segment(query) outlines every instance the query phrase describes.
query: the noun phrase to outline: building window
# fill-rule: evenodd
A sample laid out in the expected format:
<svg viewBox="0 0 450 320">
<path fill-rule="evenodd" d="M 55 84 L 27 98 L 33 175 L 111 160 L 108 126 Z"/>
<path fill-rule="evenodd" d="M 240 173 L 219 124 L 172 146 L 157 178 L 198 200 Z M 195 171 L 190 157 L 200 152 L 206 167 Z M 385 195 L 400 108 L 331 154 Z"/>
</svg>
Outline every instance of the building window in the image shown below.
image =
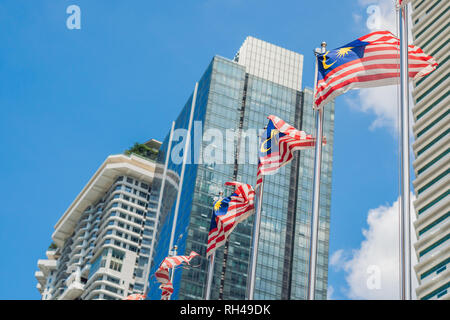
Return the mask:
<svg viewBox="0 0 450 320">
<path fill-rule="evenodd" d="M 143 270 L 140 268 L 136 268 L 135 271 L 135 276 L 139 278 L 142 278 L 143 276 Z"/>
<path fill-rule="evenodd" d="M 144 230 L 143 234 L 148 236 L 152 236 L 153 234 L 153 230 L 148 229 L 144 229 Z"/>
<path fill-rule="evenodd" d="M 106 285 L 105 288 L 105 290 L 118 294 L 122 294 L 124 292 L 120 289 L 118 289 L 108 285 Z"/>
<path fill-rule="evenodd" d="M 111 254 L 112 258 L 122 260 L 124 259 L 125 253 L 119 250 L 115 249 L 113 249 Z"/>
<path fill-rule="evenodd" d="M 122 264 L 116 261 L 112 260 L 110 263 L 110 269 L 120 272 L 121 272 Z"/>
<path fill-rule="evenodd" d="M 147 198 L 147 193 L 140 191 L 139 193 L 139 197 L 140 196 L 144 198 Z"/>
<path fill-rule="evenodd" d="M 136 233 L 140 233 L 140 230 L 138 228 L 134 227 L 133 226 L 132 231 Z"/>
</svg>

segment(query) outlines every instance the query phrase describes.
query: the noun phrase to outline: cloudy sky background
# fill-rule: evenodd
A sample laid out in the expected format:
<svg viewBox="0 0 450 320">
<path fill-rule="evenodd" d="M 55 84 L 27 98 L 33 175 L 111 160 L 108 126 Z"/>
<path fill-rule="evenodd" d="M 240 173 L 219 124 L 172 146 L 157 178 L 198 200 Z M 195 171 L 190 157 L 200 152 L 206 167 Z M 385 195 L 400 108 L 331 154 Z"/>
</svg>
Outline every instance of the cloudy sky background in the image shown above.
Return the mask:
<svg viewBox="0 0 450 320">
<path fill-rule="evenodd" d="M 270 0 L 207 0 L 162 2 L 154 0 L 115 1 L 109 0 L 2 0 L 0 4 L 0 75 L 0 116 L 1 173 L 0 196 L 2 201 L 0 236 L 5 263 L 0 264 L 0 299 L 39 299 L 34 273 L 37 269 L 37 259 L 43 259 L 56 223 L 106 157 L 111 154 L 121 153 L 135 143 L 153 138 L 162 140 L 214 55 L 232 58 L 246 37 L 250 35 L 300 53 L 304 54 L 303 85 L 312 88 L 314 69 L 313 49 L 326 40 L 329 49 L 339 47 L 367 33 L 374 27 L 396 31 L 393 0 L 330 0 L 326 1 Z M 399 291 L 395 287 L 398 268 L 397 253 L 392 248 L 398 248 L 397 215 L 398 188 L 397 87 L 389 87 L 351 91 L 336 99 L 330 237 L 329 297 L 333 299 L 360 299 L 376 297 L 396 297 Z M 67 7 L 74 3 L 81 8 L 81 30 L 67 30 Z M 373 266 L 379 266 L 380 289 L 367 290 L 367 280 L 373 288 Z M 379 19 L 374 19 L 374 4 L 380 11 Z M 383 254 L 385 247 L 392 249 Z"/>
</svg>

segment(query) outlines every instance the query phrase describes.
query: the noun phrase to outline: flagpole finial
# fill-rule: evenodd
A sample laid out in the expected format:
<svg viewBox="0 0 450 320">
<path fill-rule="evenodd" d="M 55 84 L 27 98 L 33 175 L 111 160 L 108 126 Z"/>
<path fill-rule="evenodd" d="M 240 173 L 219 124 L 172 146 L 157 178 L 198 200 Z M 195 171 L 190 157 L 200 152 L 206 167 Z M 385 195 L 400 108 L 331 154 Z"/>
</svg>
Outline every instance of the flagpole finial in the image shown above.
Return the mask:
<svg viewBox="0 0 450 320">
<path fill-rule="evenodd" d="M 326 51 L 327 42 L 326 44 L 326 42 L 322 42 L 321 45 L 321 52 L 323 55 Z"/>
</svg>

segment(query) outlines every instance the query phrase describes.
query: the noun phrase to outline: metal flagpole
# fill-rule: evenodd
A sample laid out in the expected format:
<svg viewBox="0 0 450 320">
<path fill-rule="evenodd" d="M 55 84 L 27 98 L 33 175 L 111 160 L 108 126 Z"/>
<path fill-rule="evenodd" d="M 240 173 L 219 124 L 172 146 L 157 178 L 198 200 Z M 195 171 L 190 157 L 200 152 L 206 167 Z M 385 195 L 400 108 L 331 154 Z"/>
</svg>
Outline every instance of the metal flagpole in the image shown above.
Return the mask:
<svg viewBox="0 0 450 320">
<path fill-rule="evenodd" d="M 169 255 L 170 256 L 176 256 L 177 254 L 177 250 L 178 248 L 176 244 L 171 251 Z M 171 268 L 170 275 L 170 281 L 173 285 L 173 280 L 174 274 L 175 266 Z"/>
<path fill-rule="evenodd" d="M 182 167 L 180 175 L 180 179 L 175 208 L 174 216 L 174 220 L 172 224 L 172 230 L 169 245 L 169 251 L 173 246 L 176 226 L 179 208 L 181 195 L 183 186 L 184 175 L 187 158 L 187 155 L 191 153 L 187 151 L 190 147 L 190 134 L 192 126 L 194 110 L 195 108 L 196 98 L 198 86 L 198 83 L 196 83 L 193 95 L 188 130 L 186 141 L 183 153 L 183 160 Z"/>
<path fill-rule="evenodd" d="M 409 82 L 408 47 L 408 10 L 407 4 L 399 8 L 399 22 L 400 28 L 399 32 L 400 44 L 400 94 L 401 110 L 400 114 L 401 118 L 400 123 L 401 126 L 400 131 L 401 135 L 399 141 L 401 144 L 401 189 L 400 228 L 400 268 L 401 272 L 400 279 L 400 296 L 402 300 L 411 300 L 412 295 L 411 280 L 411 261 L 410 208 L 410 182 L 409 125 Z"/>
<path fill-rule="evenodd" d="M 308 271 L 308 285 L 307 300 L 314 300 L 315 296 L 316 265 L 317 255 L 318 230 L 319 228 L 319 209 L 320 187 L 320 180 L 322 156 L 323 125 L 323 107 L 317 110 L 316 115 L 316 141 L 315 148 L 314 169 L 313 186 L 312 209 L 312 213 L 310 229 L 310 255 Z M 320 52 L 315 51 L 316 58 L 315 69 L 313 97 L 313 105 L 316 92 L 316 86 L 318 74 L 318 63 L 317 54 L 326 52 L 326 43 L 322 41 Z"/>
<path fill-rule="evenodd" d="M 156 215 L 155 230 L 158 230 L 158 227 L 163 196 L 165 185 L 166 176 L 168 167 L 169 159 L 171 151 L 173 134 L 175 124 L 174 120 L 172 123 L 171 130 L 169 135 L 169 139 L 166 157 L 162 180 L 159 197 L 157 210 Z M 150 257 L 153 257 L 153 253 L 155 244 L 155 241 L 152 241 L 152 243 L 150 253 Z"/>
<path fill-rule="evenodd" d="M 176 228 L 178 214 L 182 190 L 187 157 L 188 154 L 191 154 L 188 151 L 190 147 L 190 142 L 191 134 L 190 134 L 192 127 L 193 117 L 196 103 L 196 99 L 198 87 L 198 81 L 195 85 L 192 101 L 191 107 L 190 116 L 186 141 L 183 153 L 183 160 L 178 191 L 177 196 L 173 222 L 172 223 L 172 228 L 169 245 L 169 254 L 173 247 L 174 239 Z M 173 269 L 172 271 L 172 278 L 173 276 Z"/>
<path fill-rule="evenodd" d="M 211 293 L 212 283 L 214 272 L 215 255 L 215 251 L 210 255 L 209 262 L 208 272 L 207 283 L 206 292 L 205 296 L 205 300 L 210 300 Z M 219 192 L 219 197 L 215 197 L 214 199 L 214 203 L 222 199 L 222 192 Z M 212 209 L 212 215 L 214 215 L 214 209 Z"/>
<path fill-rule="evenodd" d="M 208 274 L 206 291 L 205 300 L 210 300 L 212 283 L 214 271 L 215 256 L 215 252 L 211 254 L 209 258 L 209 263 Z"/>
<path fill-rule="evenodd" d="M 249 268 L 250 274 L 249 272 L 248 279 L 249 283 L 248 290 L 248 300 L 254 300 L 255 282 L 256 274 L 256 270 L 258 251 L 259 238 L 261 221 L 262 207 L 262 200 L 264 184 L 264 176 L 262 176 L 262 181 L 260 185 L 259 190 L 257 209 L 254 226 L 252 243 L 253 243 L 250 263 Z"/>
</svg>

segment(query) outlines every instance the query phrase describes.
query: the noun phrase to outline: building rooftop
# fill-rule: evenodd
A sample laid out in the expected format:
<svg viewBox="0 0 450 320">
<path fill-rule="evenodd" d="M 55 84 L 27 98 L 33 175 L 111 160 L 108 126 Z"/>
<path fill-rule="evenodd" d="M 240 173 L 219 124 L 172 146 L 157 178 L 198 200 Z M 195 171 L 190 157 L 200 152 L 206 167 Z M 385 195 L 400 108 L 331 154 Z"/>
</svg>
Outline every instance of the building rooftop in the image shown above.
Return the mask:
<svg viewBox="0 0 450 320">
<path fill-rule="evenodd" d="M 301 91 L 302 81 L 303 55 L 259 39 L 248 36 L 235 56 L 234 61 L 246 67 L 246 71 L 250 74 L 287 87 L 296 90 Z"/>
<path fill-rule="evenodd" d="M 52 239 L 58 247 L 62 247 L 66 239 L 71 236 L 75 227 L 86 208 L 99 200 L 114 182 L 119 175 L 129 175 L 134 176 L 138 179 L 151 183 L 153 179 L 157 164 L 154 162 L 132 154 L 129 156 L 120 154 L 109 156 L 95 173 L 56 224 Z"/>
</svg>

